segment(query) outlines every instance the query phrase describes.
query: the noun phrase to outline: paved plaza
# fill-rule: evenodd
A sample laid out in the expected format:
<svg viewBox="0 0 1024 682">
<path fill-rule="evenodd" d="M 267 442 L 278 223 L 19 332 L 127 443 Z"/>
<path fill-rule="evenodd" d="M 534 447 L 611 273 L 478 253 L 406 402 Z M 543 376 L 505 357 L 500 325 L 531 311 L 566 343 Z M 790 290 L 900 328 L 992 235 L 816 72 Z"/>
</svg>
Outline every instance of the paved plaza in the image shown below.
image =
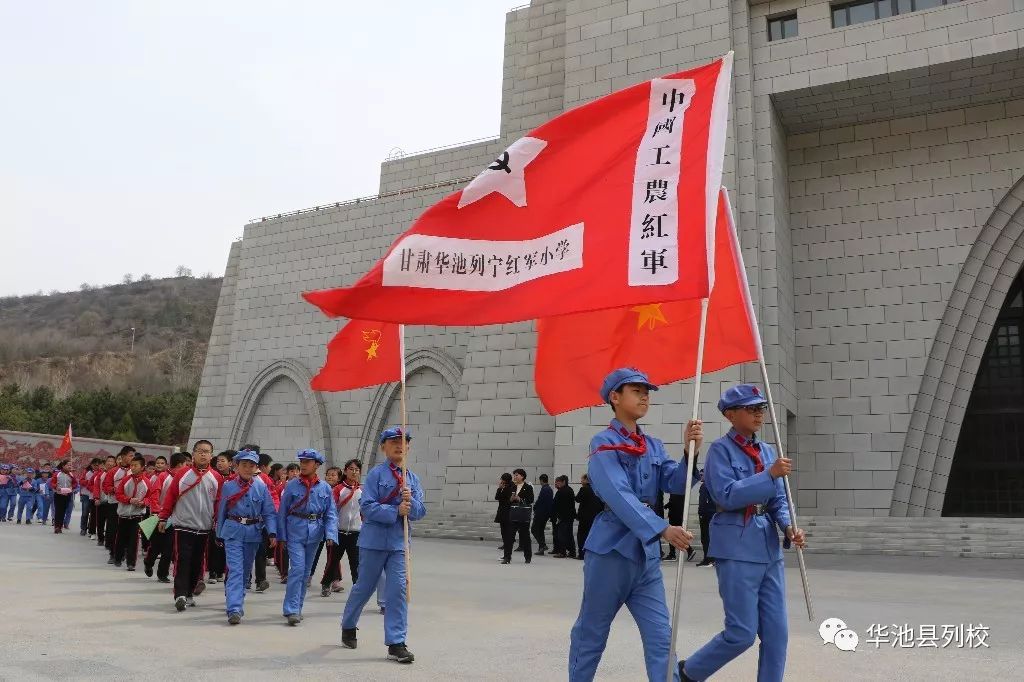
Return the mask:
<svg viewBox="0 0 1024 682">
<path fill-rule="evenodd" d="M 0 665 L 0 680 L 18 681 L 68 679 L 139 680 L 244 680 L 281 679 L 439 680 L 565 680 L 569 632 L 579 607 L 582 563 L 537 556 L 529 567 L 518 556 L 510 566 L 499 565 L 491 544 L 429 540 L 415 541 L 409 644 L 418 661 L 408 668 L 384 660 L 382 620 L 371 603 L 361 622 L 359 650 L 340 648 L 338 620 L 347 592 L 328 599 L 311 590 L 301 627 L 288 627 L 280 616 L 283 586 L 275 582 L 268 594 L 249 594 L 245 623 L 233 628 L 226 624 L 220 583 L 201 596 L 197 608 L 175 613 L 169 588 L 138 571 L 130 574 L 106 565 L 106 553 L 75 533 L 58 536 L 39 526 L 0 525 L 0 583 L 5 587 L 0 606 L 4 652 Z M 818 622 L 807 622 L 795 561 L 787 572 L 791 631 L 787 680 L 1019 680 L 1022 661 L 1020 608 L 1024 601 L 1024 562 L 1011 560 L 929 559 L 808 554 Z M 865 644 L 871 623 L 940 626 L 979 623 L 989 627 L 988 648 L 897 648 Z M 680 650 L 687 655 L 720 629 L 722 616 L 714 571 L 687 564 Z M 643 681 L 642 649 L 636 628 L 625 608 L 613 628 L 598 680 Z M 817 624 L 826 617 L 840 617 L 860 634 L 858 651 L 847 654 L 821 642 Z M 757 652 L 751 650 L 721 672 L 714 680 L 754 680 Z M 673 585 L 675 565 L 665 566 L 666 584 Z"/>
</svg>

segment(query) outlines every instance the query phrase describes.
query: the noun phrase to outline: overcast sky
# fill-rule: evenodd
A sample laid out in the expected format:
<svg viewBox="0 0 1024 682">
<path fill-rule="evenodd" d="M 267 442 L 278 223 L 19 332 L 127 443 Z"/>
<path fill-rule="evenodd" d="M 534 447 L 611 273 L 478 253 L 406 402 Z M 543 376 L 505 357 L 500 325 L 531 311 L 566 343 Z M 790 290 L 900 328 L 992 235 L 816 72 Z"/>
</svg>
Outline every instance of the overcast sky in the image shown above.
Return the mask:
<svg viewBox="0 0 1024 682">
<path fill-rule="evenodd" d="M 89 2 L 42 0 L 0 0 L 0 296 L 119 282 L 125 273 L 169 276 L 178 265 L 222 275 L 230 245 L 249 219 L 377 193 L 380 163 L 395 146 L 409 152 L 495 135 L 499 128 L 504 13 L 527 0 L 418 0 L 356 1 L 166 0 Z"/>
</svg>

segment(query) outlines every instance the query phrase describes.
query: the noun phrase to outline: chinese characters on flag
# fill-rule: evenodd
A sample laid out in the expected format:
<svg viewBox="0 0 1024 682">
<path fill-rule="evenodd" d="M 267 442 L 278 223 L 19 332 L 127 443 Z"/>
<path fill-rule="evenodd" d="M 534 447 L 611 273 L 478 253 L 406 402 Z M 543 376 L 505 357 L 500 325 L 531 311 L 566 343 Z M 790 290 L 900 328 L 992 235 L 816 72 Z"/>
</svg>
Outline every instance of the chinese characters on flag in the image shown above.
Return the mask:
<svg viewBox="0 0 1024 682">
<path fill-rule="evenodd" d="M 708 295 L 717 193 L 721 183 L 732 53 L 710 64 L 630 87 L 564 113 L 513 143 L 462 190 L 431 206 L 391 247 L 385 257 L 351 287 L 309 292 L 303 296 L 331 316 L 431 325 L 486 325 L 670 300 L 701 299 Z"/>
<path fill-rule="evenodd" d="M 535 369 L 536 392 L 547 411 L 554 415 L 583 407 L 601 404 L 599 392 L 602 381 L 609 371 L 617 367 L 634 366 L 646 372 L 654 383 L 661 384 L 693 377 L 695 373 L 701 309 L 701 301 L 688 300 L 634 306 L 537 320 L 538 342 Z M 709 298 L 703 371 L 712 372 L 737 364 L 758 359 L 760 344 L 749 296 L 745 272 L 727 198 L 723 189 L 720 196 L 716 235 L 714 284 Z"/>
<path fill-rule="evenodd" d="M 401 328 L 399 324 L 350 320 L 328 344 L 326 364 L 310 383 L 311 389 L 323 391 L 341 391 L 400 381 L 402 368 Z"/>
</svg>

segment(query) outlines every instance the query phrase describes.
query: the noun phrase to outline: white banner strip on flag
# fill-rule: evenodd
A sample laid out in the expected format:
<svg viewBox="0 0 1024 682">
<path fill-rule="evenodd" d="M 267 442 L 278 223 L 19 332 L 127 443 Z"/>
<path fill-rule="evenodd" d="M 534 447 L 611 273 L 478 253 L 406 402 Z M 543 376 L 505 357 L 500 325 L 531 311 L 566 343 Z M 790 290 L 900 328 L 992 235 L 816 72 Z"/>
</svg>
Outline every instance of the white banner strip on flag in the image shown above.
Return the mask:
<svg viewBox="0 0 1024 682">
<path fill-rule="evenodd" d="M 491 241 L 413 234 L 402 239 L 385 259 L 383 267 L 383 286 L 400 286 L 459 291 L 502 291 L 533 280 L 583 267 L 584 223 L 578 223 L 536 239 L 521 241 Z"/>
<path fill-rule="evenodd" d="M 679 212 L 678 191 L 685 112 L 689 107 L 696 89 L 695 81 L 687 79 L 653 79 L 651 83 L 647 129 L 638 148 L 634 177 L 630 231 L 628 282 L 630 286 L 668 285 L 677 282 L 679 275 Z"/>
</svg>

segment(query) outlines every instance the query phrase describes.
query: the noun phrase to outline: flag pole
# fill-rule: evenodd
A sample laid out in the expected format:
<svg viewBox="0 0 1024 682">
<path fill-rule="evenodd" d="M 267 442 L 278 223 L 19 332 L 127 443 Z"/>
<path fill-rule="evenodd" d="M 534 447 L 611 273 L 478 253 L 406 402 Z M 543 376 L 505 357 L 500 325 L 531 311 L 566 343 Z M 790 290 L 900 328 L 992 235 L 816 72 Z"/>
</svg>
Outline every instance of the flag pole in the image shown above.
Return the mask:
<svg viewBox="0 0 1024 682">
<path fill-rule="evenodd" d="M 407 372 L 405 348 L 405 324 L 400 324 L 399 329 L 399 339 L 401 362 L 401 376 L 400 399 L 401 422 L 402 436 L 400 440 L 402 447 L 402 475 L 403 487 L 407 483 L 407 457 L 408 451 L 407 424 L 406 393 L 406 384 Z M 411 564 L 408 515 L 403 517 L 404 554 L 406 586 L 406 598 L 407 604 L 411 602 Z"/>
<path fill-rule="evenodd" d="M 684 567 L 687 559 L 680 555 L 678 559 L 672 612 L 670 642 L 667 673 L 667 682 L 673 682 L 676 670 L 675 651 L 678 632 L 679 610 L 682 590 Z M 701 304 L 701 312 L 700 325 L 694 382 L 694 393 L 692 415 L 693 421 L 699 418 L 700 394 L 707 317 L 709 298 L 703 298 Z M 696 441 L 688 440 L 687 451 L 682 528 L 687 528 L 690 505 L 694 465 L 696 461 Z"/>
<path fill-rule="evenodd" d="M 777 417 L 764 355 L 763 345 L 757 321 L 749 295 L 746 300 L 748 318 L 752 334 L 756 342 L 758 359 L 776 445 L 779 457 L 785 457 L 784 449 Z M 744 289 L 750 291 L 741 249 L 735 227 L 735 222 L 729 196 L 726 191 L 724 195 L 728 219 L 730 223 L 730 237 L 733 243 L 733 250 L 738 260 L 737 271 L 741 279 Z M 797 546 L 797 556 L 809 621 L 815 621 L 803 549 Z M 798 527 L 794 501 L 788 475 L 783 478 L 789 516 L 794 532 Z"/>
</svg>

